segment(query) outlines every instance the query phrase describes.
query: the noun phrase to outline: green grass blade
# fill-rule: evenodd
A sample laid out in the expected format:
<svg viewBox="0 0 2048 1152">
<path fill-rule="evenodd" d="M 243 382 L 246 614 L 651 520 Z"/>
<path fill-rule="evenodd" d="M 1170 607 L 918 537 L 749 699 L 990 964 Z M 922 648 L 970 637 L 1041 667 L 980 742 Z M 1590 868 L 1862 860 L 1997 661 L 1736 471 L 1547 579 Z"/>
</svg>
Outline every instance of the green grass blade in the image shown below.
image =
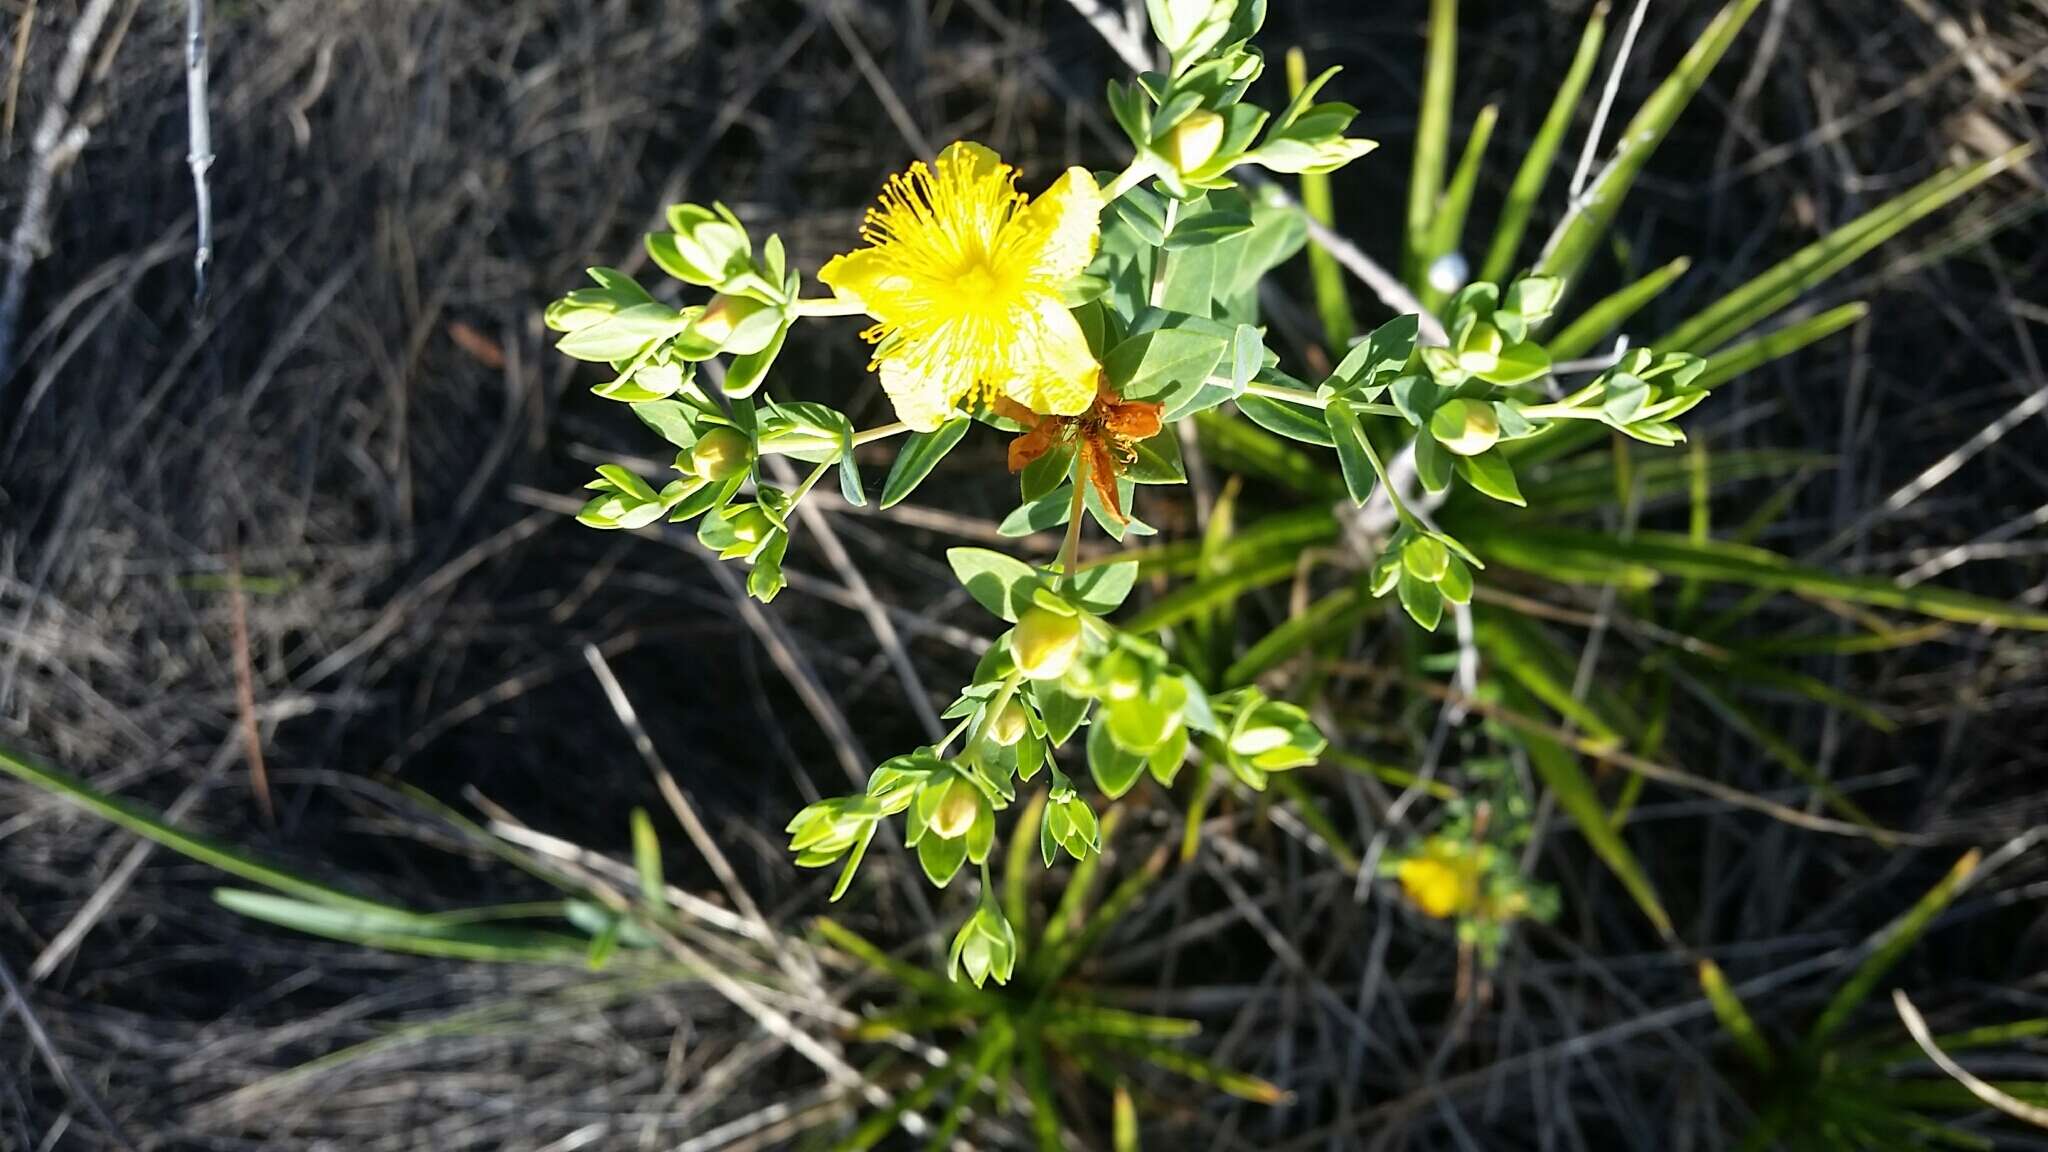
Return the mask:
<svg viewBox="0 0 2048 1152">
<path fill-rule="evenodd" d="M 1040 978 L 1046 981 L 1058 980 L 1076 963 L 1091 952 L 1108 932 L 1116 926 L 1157 878 L 1168 859 L 1163 845 L 1151 854 L 1140 868 L 1124 879 L 1089 917 L 1082 931 L 1070 939 L 1048 943 L 1046 965 Z"/>
<path fill-rule="evenodd" d="M 1597 61 L 1604 38 L 1608 4 L 1602 0 L 1594 6 L 1570 67 L 1514 179 L 1477 279 L 1504 284 L 1513 271 L 1531 212 L 1547 184 L 1561 140 L 1568 129 Z"/>
<path fill-rule="evenodd" d="M 1518 616 L 1485 607 L 1475 607 L 1473 614 L 1473 640 L 1486 656 L 1486 667 L 1515 681 L 1523 690 L 1578 727 L 1588 738 L 1605 745 L 1619 745 L 1624 737 L 1616 722 L 1611 722 L 1592 702 L 1573 696 L 1574 661 L 1530 622 Z"/>
<path fill-rule="evenodd" d="M 1112 806 L 1100 816 L 1099 850 L 1076 864 L 1069 875 L 1059 903 L 1047 920 L 1036 948 L 1027 954 L 1026 963 L 1034 979 L 1042 979 L 1044 973 L 1054 970 L 1055 958 L 1074 932 L 1084 929 L 1087 906 L 1103 861 L 1122 818 L 1122 806 Z"/>
<path fill-rule="evenodd" d="M 1460 161 L 1432 219 L 1428 246 L 1423 255 L 1425 270 L 1439 258 L 1459 249 L 1482 162 L 1498 119 L 1499 107 L 1491 104 L 1482 108 L 1475 121 Z M 1432 283 L 1425 282 L 1420 289 L 1425 305 L 1435 311 L 1450 294 L 1440 290 Z"/>
<path fill-rule="evenodd" d="M 1319 497 L 1343 492 L 1342 480 L 1327 465 L 1327 456 L 1318 457 L 1255 425 L 1247 418 L 1230 417 L 1212 409 L 1195 415 L 1204 451 L 1213 467 L 1264 478 L 1306 496 Z"/>
<path fill-rule="evenodd" d="M 1356 774 L 1370 776 L 1401 789 L 1417 787 L 1435 799 L 1446 802 L 1456 800 L 1460 794 L 1456 788 L 1440 780 L 1433 779 L 1425 780 L 1413 772 L 1356 755 L 1334 750 L 1325 751 L 1322 761 Z"/>
<path fill-rule="evenodd" d="M 1922 936 L 1934 918 L 1952 901 L 1977 867 L 1982 855 L 1974 848 L 1961 857 L 1942 880 L 1921 897 L 1906 914 L 1883 931 L 1881 944 L 1865 959 L 1832 998 L 1815 1023 L 1806 1040 L 1809 1053 L 1819 1053 L 1859 1007 L 1885 975 Z"/>
<path fill-rule="evenodd" d="M 1710 389 L 1828 337 L 1864 319 L 1869 313 L 1868 305 L 1859 301 L 1838 307 L 1781 328 L 1759 338 L 1715 352 L 1697 382 L 1698 386 Z"/>
<path fill-rule="evenodd" d="M 1356 333 L 1356 325 L 1343 272 L 1333 256 L 1319 245 L 1311 243 L 1306 250 L 1312 287 L 1326 345 L 1334 357 L 1341 357 Z M 1304 173 L 1299 178 L 1300 200 L 1307 215 L 1327 228 L 1336 224 L 1328 174 Z M 1308 82 L 1306 60 L 1303 50 L 1296 46 L 1286 54 L 1286 72 L 1290 99 L 1298 94 Z"/>
<path fill-rule="evenodd" d="M 1774 1064 L 1773 1054 L 1739 996 L 1727 982 L 1723 973 L 1711 959 L 1702 959 L 1698 966 L 1699 981 L 1724 1031 L 1759 1072 L 1769 1072 Z"/>
<path fill-rule="evenodd" d="M 1608 337 L 1637 312 L 1662 293 L 1690 268 L 1689 257 L 1679 257 L 1602 299 L 1589 307 L 1574 321 L 1545 343 L 1555 360 L 1568 360 L 1583 356 Z"/>
<path fill-rule="evenodd" d="M 299 932 L 385 951 L 493 962 L 584 964 L 589 951 L 589 941 L 562 933 L 529 928 L 434 920 L 417 914 L 348 908 L 247 890 L 223 889 L 214 891 L 215 902 L 237 914 Z"/>
<path fill-rule="evenodd" d="M 1002 898 L 1004 913 L 1021 941 L 1031 940 L 1030 922 L 1029 881 L 1033 868 L 1042 866 L 1042 860 L 1035 865 L 1032 858 L 1041 851 L 1039 826 L 1049 794 L 1042 789 L 1036 791 L 1012 828 L 1009 844 L 1005 854 Z"/>
<path fill-rule="evenodd" d="M 1679 533 L 1640 532 L 1628 541 L 1589 531 L 1537 527 L 1476 519 L 1445 525 L 1489 562 L 1570 582 L 1641 581 L 1688 577 L 1910 612 L 1959 623 L 2048 631 L 2048 613 L 1924 584 L 1908 588 L 1881 577 L 1849 575 L 1806 566 L 1769 550 L 1723 541 L 1696 542 Z"/>
<path fill-rule="evenodd" d="M 1113 1094 L 1112 1152 L 1141 1152 L 1138 1118 L 1131 1094 L 1127 1084 L 1119 1083 Z"/>
<path fill-rule="evenodd" d="M 1027 1032 L 1020 1042 L 1025 1093 L 1032 1106 L 1032 1128 L 1038 1152 L 1064 1152 L 1067 1147 L 1060 1129 L 1058 1106 L 1053 1091 L 1042 1038 L 1035 1033 Z"/>
<path fill-rule="evenodd" d="M 1285 555 L 1259 562 L 1253 567 L 1230 571 L 1185 585 L 1149 604 L 1120 625 L 1126 630 L 1138 633 L 1150 632 L 1175 625 L 1216 609 L 1255 589 L 1283 581 L 1292 576 L 1299 566 L 1299 556 Z"/>
<path fill-rule="evenodd" d="M 314 903 L 394 918 L 419 919 L 417 915 L 401 908 L 358 897 L 264 861 L 222 841 L 175 827 L 141 804 L 100 792 L 82 779 L 0 750 L 0 770 L 61 796 L 108 821 L 182 855 L 236 877 Z"/>
<path fill-rule="evenodd" d="M 1639 174 L 1762 0 L 1731 0 L 1709 23 L 1675 69 L 1650 96 L 1622 132 L 1613 155 L 1580 196 L 1554 232 L 1535 268 L 1537 272 L 1574 281 L 1606 234 Z"/>
<path fill-rule="evenodd" d="M 1266 633 L 1227 669 L 1221 681 L 1227 686 L 1249 684 L 1260 675 L 1320 641 L 1343 634 L 1355 623 L 1373 611 L 1373 600 L 1360 586 L 1352 584 L 1319 598 L 1300 614 L 1290 618 Z"/>
<path fill-rule="evenodd" d="M 644 809 L 635 806 L 630 813 L 631 837 L 641 898 L 647 907 L 658 910 L 666 907 L 666 885 L 659 840 L 650 817 Z"/>
<path fill-rule="evenodd" d="M 1424 256 L 1430 240 L 1432 220 L 1443 187 L 1455 81 L 1458 9 L 1457 0 L 1431 0 L 1424 78 L 1409 188 L 1404 278 L 1412 288 L 1421 289 L 1427 271 Z"/>
<path fill-rule="evenodd" d="M 1250 1102 L 1270 1105 L 1282 1103 L 1290 1098 L 1290 1093 L 1262 1078 L 1232 1070 L 1217 1063 L 1167 1045 L 1140 1041 L 1113 1040 L 1100 1043 L 1097 1047 L 1111 1058 L 1108 1067 L 1125 1067 L 1133 1059 L 1145 1061 L 1160 1068 Z M 1104 1062 L 1095 1059 L 1091 1071 L 1100 1071 Z"/>
<path fill-rule="evenodd" d="M 1659 350 L 1710 353 L 1793 302 L 1798 296 L 1829 278 L 1902 230 L 2026 159 L 2034 149 L 2023 146 L 1967 167 L 1949 168 L 1826 235 L 1721 298 L 1652 344 Z"/>
<path fill-rule="evenodd" d="M 954 983 L 919 966 L 896 959 L 868 940 L 828 917 L 818 917 L 811 923 L 827 943 L 871 968 L 892 978 L 906 987 L 921 994 L 954 1001 L 974 998 L 979 991 L 970 985 Z"/>
<path fill-rule="evenodd" d="M 1676 940 L 1673 925 L 1646 871 L 1610 820 L 1593 784 L 1573 752 L 1553 740 L 1534 732 L 1520 732 L 1515 737 L 1527 751 L 1532 766 L 1567 814 L 1574 820 L 1588 844 L 1615 876 L 1664 940 Z M 1533 712 L 1533 700 L 1520 688 L 1509 685 L 1507 695 L 1512 707 L 1524 713 Z"/>
</svg>

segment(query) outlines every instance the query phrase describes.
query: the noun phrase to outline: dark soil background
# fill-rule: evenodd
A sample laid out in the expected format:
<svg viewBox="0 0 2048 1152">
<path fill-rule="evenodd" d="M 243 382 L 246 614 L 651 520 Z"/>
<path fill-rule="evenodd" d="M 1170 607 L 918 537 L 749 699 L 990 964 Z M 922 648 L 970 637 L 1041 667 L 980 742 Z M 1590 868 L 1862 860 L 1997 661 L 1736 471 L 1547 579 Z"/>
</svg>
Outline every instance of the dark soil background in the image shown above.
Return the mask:
<svg viewBox="0 0 2048 1152">
<path fill-rule="evenodd" d="M 34 191 L 37 129 L 54 108 L 73 130 L 27 270 L 12 363 L 0 362 L 0 741 L 340 885 L 426 909 L 535 898 L 541 886 L 408 813 L 400 783 L 475 812 L 479 797 L 560 840 L 624 859 L 630 807 L 663 808 L 583 653 L 598 645 L 754 894 L 792 926 L 825 908 L 823 887 L 789 867 L 779 830 L 796 806 L 925 735 L 839 561 L 799 532 L 792 589 L 756 618 L 691 542 L 589 532 L 567 517 L 592 461 L 653 450 L 640 429 L 549 348 L 538 311 L 595 263 L 638 268 L 641 236 L 670 201 L 723 199 L 809 272 L 848 243 L 882 175 L 956 137 L 987 141 L 1039 179 L 1068 163 L 1120 167 L 1099 94 L 1121 67 L 1093 29 L 1060 0 L 215 0 L 211 22 L 214 238 L 209 299 L 194 308 L 182 5 L 150 0 L 2 0 L 7 121 L 0 135 L 0 216 L 11 228 Z M 0 991 L 0 1149 L 775 1147 L 774 1131 L 694 1145 L 717 1123 L 817 1088 L 816 1071 L 786 1055 L 725 1065 L 752 1025 L 703 987 L 624 992 L 580 972 L 389 956 L 264 928 L 212 903 L 219 877 L 20 785 L 0 782 L 0 959 L 22 998 Z M 1743 1113 L 1713 1061 L 1690 958 L 1666 952 L 1569 834 L 1545 856 L 1567 912 L 1512 958 L 1492 1016 L 1453 1020 L 1448 940 L 1389 901 L 1319 903 L 1349 877 L 1255 831 L 1254 917 L 1213 858 L 1170 887 L 1098 975 L 1212 1023 L 1202 1049 L 1297 1091 L 1293 1106 L 1261 1110 L 1164 1083 L 1158 1147 L 1709 1148 L 1733 1146 Z M 2013 406 L 2048 387 L 2038 349 L 2048 252 L 2039 157 L 1843 275 L 1802 308 L 1869 298 L 1867 323 L 1718 393 L 1695 427 L 1713 448 L 1799 448 L 1835 457 L 1764 543 L 1849 570 L 1897 573 L 1935 562 L 1942 584 L 2038 605 L 2048 594 L 2048 423 Z M 1765 5 L 1652 165 L 1616 230 L 1606 278 L 1690 254 L 1696 271 L 1639 323 L 1649 333 L 1941 166 L 2042 135 L 2048 8 L 2020 0 L 1776 0 Z M 1891 737 L 1794 700 L 1769 709 L 1781 733 L 1893 823 L 1995 847 L 2043 827 L 2048 648 L 2023 636 L 1963 634 L 1824 672 L 1905 721 Z M 1802 1020 L 1848 953 L 1943 871 L 1961 848 L 1889 852 L 1764 824 L 1656 791 L 1632 831 L 1692 942 L 1741 978 L 1783 973 L 1769 1018 Z M 1274 0 L 1262 45 L 1347 66 L 1334 88 L 1383 148 L 1338 178 L 1338 229 L 1387 263 L 1397 255 L 1425 21 L 1421 0 Z M 905 514 L 834 514 L 836 537 L 910 643 L 928 690 L 952 688 L 990 630 L 945 574 L 942 548 L 990 531 L 1014 494 L 995 443 L 971 442 Z M 2042 866 L 2033 852 L 1955 908 L 1903 973 L 1923 1009 L 1974 1024 L 2043 1013 Z M 1577 39 L 1584 3 L 1468 2 L 1462 15 L 1457 136 L 1484 102 L 1504 113 L 1471 233 L 1483 235 Z M 884 419 L 852 321 L 807 327 L 777 367 L 781 390 Z M 1681 55 L 1713 5 L 1657 0 L 1633 53 L 1615 123 Z M 501 1015 L 343 1068 L 235 1095 L 269 1076 L 411 1023 L 466 1012 Z M 1761 791 L 1784 781 L 1708 714 L 1679 724 L 1686 761 Z M 879 880 L 848 911 L 900 946 L 934 928 Z M 254 800 L 234 671 L 247 658 L 275 823 Z M 1276 343 L 1314 340 L 1305 272 L 1278 277 Z M 1936 487 L 1887 499 L 1989 428 L 1996 433 Z M 708 891 L 696 854 L 669 828 L 671 880 Z M 75 96 L 60 102 L 68 43 L 93 14 Z M 802 684 L 820 687 L 859 745 L 833 741 Z M 1101 1101 L 1081 1093 L 1080 1135 L 1106 1144 Z M 1755 485 L 1716 505 L 1735 524 L 1771 493 Z M 717 1107 L 681 1122 L 674 1101 L 709 1084 Z"/>
</svg>

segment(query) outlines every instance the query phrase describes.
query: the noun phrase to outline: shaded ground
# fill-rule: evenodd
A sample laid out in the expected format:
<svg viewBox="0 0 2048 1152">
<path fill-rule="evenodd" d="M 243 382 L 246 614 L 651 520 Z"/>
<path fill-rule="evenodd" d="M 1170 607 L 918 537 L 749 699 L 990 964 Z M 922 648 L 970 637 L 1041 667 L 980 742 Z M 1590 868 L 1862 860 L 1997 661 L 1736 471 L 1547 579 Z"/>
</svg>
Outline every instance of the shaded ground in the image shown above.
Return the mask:
<svg viewBox="0 0 2048 1152">
<path fill-rule="evenodd" d="M 743 877 L 779 923 L 822 910 L 824 890 L 789 869 L 776 832 L 797 803 L 840 782 L 841 756 L 794 684 L 810 677 L 854 730 L 859 764 L 922 739 L 916 718 L 831 558 L 800 535 L 793 590 L 753 623 L 694 551 L 578 529 L 561 510 L 593 458 L 646 449 L 542 338 L 537 309 L 593 263 L 629 261 L 664 203 L 721 197 L 811 270 L 847 240 L 882 173 L 954 137 L 982 138 L 1037 172 L 1113 159 L 1094 107 L 1116 60 L 1067 6 L 1036 2 L 901 3 L 297 0 L 217 4 L 212 28 L 215 236 L 211 300 L 193 310 L 181 13 L 159 4 L 16 0 L 0 10 L 26 30 L 0 188 L 10 224 L 29 193 L 31 145 L 81 13 L 106 8 L 73 113 L 91 135 L 55 184 L 48 239 L 28 275 L 17 366 L 0 389 L 0 740 L 341 884 L 430 908 L 532 897 L 538 887 L 394 803 L 398 782 L 461 804 L 482 796 L 550 835 L 623 857 L 628 807 L 661 805 L 582 652 L 600 646 Z M 815 1086 L 816 1071 L 784 1053 L 721 1084 L 704 1076 L 750 1042 L 751 1025 L 701 985 L 634 989 L 579 973 L 387 956 L 262 928 L 212 904 L 217 877 L 11 783 L 0 783 L 0 955 L 74 1085 L 62 1085 L 19 1010 L 0 1015 L 0 1149 L 115 1147 L 86 1099 L 141 1148 L 662 1148 Z M 1354 906 L 1348 874 L 1240 812 L 1201 861 L 1162 884 L 1096 975 L 1210 1024 L 1203 1049 L 1296 1090 L 1293 1106 L 1260 1110 L 1162 1082 L 1161 1137 L 1222 1147 L 1345 1146 L 1531 1148 L 1726 1147 L 1735 1096 L 1703 1054 L 1711 1033 L 1685 956 L 1665 952 L 1571 835 L 1552 836 L 1542 867 L 1566 892 L 1566 915 L 1514 953 L 1485 1015 L 1451 1011 L 1451 942 L 1385 899 Z M 2037 183 L 2010 181 L 1864 264 L 1813 303 L 1871 298 L 1870 323 L 1718 394 L 1702 430 L 1714 448 L 1797 447 L 1836 457 L 1766 540 L 1780 550 L 1870 572 L 1936 568 L 1944 583 L 2038 604 L 2048 593 L 2038 527 L 2048 488 L 2040 414 L 1998 422 L 2039 388 L 2044 238 Z M 1940 165 L 2040 134 L 2045 15 L 2024 5 L 1801 3 L 1768 3 L 1647 177 L 1616 238 L 1635 267 L 1692 254 L 1695 296 L 1659 302 L 1669 319 Z M 1770 710 L 1778 730 L 1891 822 L 1994 844 L 2043 824 L 2044 648 L 2021 637 L 1955 634 L 1932 646 L 1816 671 L 1907 721 L 1892 737 L 1797 701 Z M 1692 941 L 1742 978 L 1783 974 L 1768 1011 L 1795 1020 L 1825 991 L 1815 984 L 1954 857 L 1815 838 L 1655 792 L 1632 827 Z M 1339 228 L 1378 254 L 1396 250 L 1423 6 L 1275 3 L 1265 43 L 1349 66 L 1340 86 L 1384 148 L 1341 178 Z M 835 516 L 838 538 L 905 628 L 932 689 L 969 669 L 984 623 L 952 588 L 938 552 L 999 518 L 1011 489 L 992 442 L 952 460 L 923 517 Z M 2037 860 L 2024 859 L 1958 906 L 1907 975 L 1929 1012 L 2042 1014 Z M 1574 42 L 1583 4 L 1467 6 L 1459 120 L 1500 99 L 1504 142 L 1525 141 Z M 869 424 L 882 410 L 849 323 L 794 346 L 779 371 Z M 232 1092 L 405 1023 L 504 1004 L 505 1012 L 303 1081 Z M 1759 791 L 1783 779 L 1707 714 L 1673 733 L 1686 761 Z M 1649 14 L 1620 107 L 1679 55 L 1709 6 L 1668 3 Z M 916 941 L 921 919 L 881 883 L 848 914 L 894 945 Z M 235 689 L 247 660 L 276 823 L 254 802 Z M 1334 774 L 1318 778 L 1363 843 L 1381 829 L 1386 798 Z M 1300 270 L 1286 272 L 1274 318 L 1285 343 L 1312 338 Z M 1889 499 L 1990 426 L 2000 433 L 1935 486 Z M 676 882 L 708 890 L 680 836 L 669 837 Z M 1769 494 L 1759 486 L 1716 510 L 1732 524 Z M 1483 225 L 1507 178 L 1499 165 L 1479 196 Z M 708 1110 L 687 1118 L 676 1100 L 710 1084 Z M 1084 1136 L 1107 1132 L 1086 1095 Z"/>
</svg>

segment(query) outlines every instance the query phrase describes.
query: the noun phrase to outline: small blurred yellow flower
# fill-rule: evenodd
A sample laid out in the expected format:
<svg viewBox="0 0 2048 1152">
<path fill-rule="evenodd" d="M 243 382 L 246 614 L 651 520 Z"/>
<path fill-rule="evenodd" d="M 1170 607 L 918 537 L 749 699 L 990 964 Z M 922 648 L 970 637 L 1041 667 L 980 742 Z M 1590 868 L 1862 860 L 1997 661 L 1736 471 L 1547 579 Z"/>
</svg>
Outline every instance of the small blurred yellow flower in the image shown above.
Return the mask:
<svg viewBox="0 0 2048 1152">
<path fill-rule="evenodd" d="M 1409 900 L 1428 917 L 1443 919 L 1469 914 L 1479 902 L 1482 862 L 1469 846 L 1455 841 L 1433 838 L 1423 845 L 1422 852 L 1398 863 L 1396 876 Z"/>
<path fill-rule="evenodd" d="M 906 173 L 892 177 L 861 231 L 869 246 L 831 259 L 818 276 L 838 297 L 855 302 L 877 321 L 863 336 L 877 345 L 872 364 L 901 420 L 919 432 L 933 430 L 980 392 L 1004 396 L 1046 415 L 1080 415 L 1095 400 L 1099 370 L 1082 329 L 1060 300 L 1063 287 L 1084 270 L 1096 252 L 1103 195 L 1087 170 L 1071 167 L 1035 202 L 1015 191 L 1016 171 L 979 143 L 960 142 L 948 146 L 931 166 L 919 161 Z"/>
</svg>

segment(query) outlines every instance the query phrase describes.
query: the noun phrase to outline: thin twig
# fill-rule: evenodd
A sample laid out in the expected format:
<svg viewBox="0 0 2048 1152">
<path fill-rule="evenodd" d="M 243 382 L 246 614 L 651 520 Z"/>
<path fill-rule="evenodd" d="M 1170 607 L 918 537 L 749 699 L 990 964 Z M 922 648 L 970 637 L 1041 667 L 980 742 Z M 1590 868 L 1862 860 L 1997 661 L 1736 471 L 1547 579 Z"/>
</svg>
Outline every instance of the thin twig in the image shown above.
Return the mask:
<svg viewBox="0 0 2048 1152">
<path fill-rule="evenodd" d="M 49 93 L 46 107 L 31 140 L 27 178 L 21 198 L 22 207 L 9 241 L 5 281 L 0 283 L 0 397 L 13 374 L 17 330 L 26 295 L 29 272 L 47 236 L 51 194 L 57 175 L 85 145 L 86 129 L 71 122 L 72 107 L 85 76 L 91 50 L 113 8 L 113 0 L 88 0 L 74 25 Z"/>
<path fill-rule="evenodd" d="M 213 162 L 208 95 L 208 64 L 205 31 L 206 0 L 187 0 L 186 71 L 189 150 L 187 159 L 193 178 L 197 225 L 194 261 L 194 302 L 196 308 L 204 309 L 207 292 L 207 277 L 212 255 L 212 209 L 207 174 Z"/>
</svg>

